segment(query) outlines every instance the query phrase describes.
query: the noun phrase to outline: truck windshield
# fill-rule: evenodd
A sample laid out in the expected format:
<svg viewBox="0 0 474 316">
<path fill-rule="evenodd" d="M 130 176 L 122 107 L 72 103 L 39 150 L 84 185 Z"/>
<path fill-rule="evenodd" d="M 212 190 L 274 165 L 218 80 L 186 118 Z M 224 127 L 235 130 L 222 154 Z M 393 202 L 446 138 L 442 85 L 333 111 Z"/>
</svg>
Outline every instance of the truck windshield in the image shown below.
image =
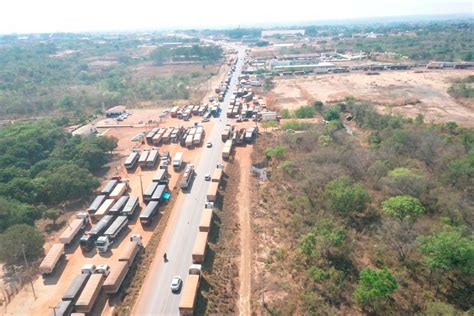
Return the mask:
<svg viewBox="0 0 474 316">
<path fill-rule="evenodd" d="M 102 246 L 106 244 L 104 241 L 97 241 L 96 243 L 98 246 Z"/>
</svg>

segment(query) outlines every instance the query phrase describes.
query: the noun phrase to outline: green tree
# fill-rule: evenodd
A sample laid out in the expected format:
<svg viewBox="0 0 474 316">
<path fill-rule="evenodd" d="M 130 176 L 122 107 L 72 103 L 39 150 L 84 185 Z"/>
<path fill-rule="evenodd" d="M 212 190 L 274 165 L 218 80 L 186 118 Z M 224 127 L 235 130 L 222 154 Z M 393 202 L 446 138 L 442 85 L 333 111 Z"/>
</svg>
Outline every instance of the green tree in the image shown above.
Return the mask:
<svg viewBox="0 0 474 316">
<path fill-rule="evenodd" d="M 261 123 L 260 124 L 263 129 L 264 127 L 265 132 L 266 132 L 268 128 L 273 128 L 277 126 L 278 125 L 277 121 L 273 120 L 269 120 L 271 121 L 265 121 Z"/>
<path fill-rule="evenodd" d="M 417 198 L 410 196 L 404 195 L 406 196 L 398 196 L 392 197 L 382 203 L 382 208 L 385 213 L 397 219 L 401 222 L 408 221 L 415 221 L 417 217 L 424 213 L 425 213 L 425 209 L 421 203 Z"/>
<path fill-rule="evenodd" d="M 37 209 L 32 206 L 28 204 L 21 203 L 15 200 L 8 199 L 0 196 L 0 233 L 7 229 L 9 227 L 16 224 L 24 224 L 33 225 L 35 220 L 40 217 L 40 213 Z"/>
<path fill-rule="evenodd" d="M 43 217 L 46 219 L 54 221 L 53 222 L 53 226 L 56 227 L 56 224 L 57 218 L 58 220 L 61 215 L 61 211 L 60 211 L 56 209 L 48 209 L 43 213 Z"/>
<path fill-rule="evenodd" d="M 271 147 L 266 149 L 265 154 L 267 158 L 267 159 L 272 160 L 280 161 L 284 156 L 287 150 L 286 147 L 279 145 L 280 146 Z"/>
<path fill-rule="evenodd" d="M 302 106 L 295 110 L 294 114 L 296 118 L 313 118 L 315 115 L 315 110 L 313 107 L 309 106 Z"/>
<path fill-rule="evenodd" d="M 41 233 L 31 226 L 24 224 L 17 225 L 14 225 L 8 228 L 4 233 L 0 234 L 0 261 L 10 264 L 18 264 L 24 262 L 22 251 L 23 246 L 28 260 L 32 261 L 43 255 L 44 252 L 43 247 L 44 239 Z"/>
<path fill-rule="evenodd" d="M 345 175 L 331 181 L 325 186 L 324 195 L 325 200 L 330 209 L 343 213 L 348 213 L 354 211 L 361 211 L 365 210 L 366 206 L 370 201 L 370 195 L 364 186 L 357 183 L 353 184 L 351 179 Z"/>
<path fill-rule="evenodd" d="M 324 119 L 328 121 L 337 120 L 340 118 L 339 111 L 336 107 L 331 107 L 324 110 L 322 116 L 323 114 Z"/>
<path fill-rule="evenodd" d="M 329 219 L 323 219 L 316 223 L 314 228 L 308 233 L 301 238 L 299 245 L 299 249 L 304 256 L 308 259 L 315 258 L 321 254 L 324 256 L 328 256 L 332 247 L 340 246 L 344 241 L 346 237 L 344 227 Z"/>
<path fill-rule="evenodd" d="M 285 108 L 286 109 L 283 109 L 279 110 L 279 112 L 282 118 L 284 119 L 288 119 L 292 116 L 291 115 L 289 110 Z"/>
<path fill-rule="evenodd" d="M 355 301 L 359 304 L 365 306 L 369 306 L 376 309 L 380 306 L 380 304 L 387 300 L 392 293 L 399 287 L 397 281 L 386 267 L 378 272 L 366 267 L 359 274 L 359 282 L 354 294 Z"/>
<path fill-rule="evenodd" d="M 319 113 L 321 113 L 322 109 L 324 105 L 322 101 L 316 100 L 313 104 L 314 109 Z"/>
</svg>

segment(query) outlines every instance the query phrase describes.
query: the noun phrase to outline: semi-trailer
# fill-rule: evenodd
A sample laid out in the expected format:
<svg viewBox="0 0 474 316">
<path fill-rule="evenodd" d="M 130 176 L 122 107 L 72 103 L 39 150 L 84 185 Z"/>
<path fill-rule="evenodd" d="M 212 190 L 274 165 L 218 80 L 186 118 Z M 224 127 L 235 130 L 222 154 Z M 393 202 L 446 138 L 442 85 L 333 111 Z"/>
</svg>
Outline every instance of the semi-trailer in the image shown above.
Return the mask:
<svg viewBox="0 0 474 316">
<path fill-rule="evenodd" d="M 107 196 L 102 194 L 96 197 L 89 207 L 87 211 L 90 213 L 88 214 L 93 214 L 98 210 L 102 203 L 106 200 Z"/>
<path fill-rule="evenodd" d="M 59 241 L 65 245 L 69 245 L 80 232 L 86 227 L 89 222 L 89 217 L 88 213 L 84 212 L 81 212 L 76 214 L 76 218 L 70 223 L 68 223 L 68 225 L 64 231 L 62 233 L 59 238 Z"/>
<path fill-rule="evenodd" d="M 99 220 L 103 218 L 106 214 L 107 215 L 115 200 L 111 198 L 110 198 L 106 200 L 105 200 L 99 208 L 92 216 L 95 220 Z"/>
<path fill-rule="evenodd" d="M 51 314 L 51 316 L 71 316 L 73 311 L 74 305 L 72 301 L 65 301 L 61 300 L 54 308 L 54 310 Z"/>
<path fill-rule="evenodd" d="M 132 264 L 135 258 L 140 250 L 142 246 L 142 236 L 138 234 L 133 234 L 127 242 L 118 258 L 118 261 L 123 261 L 128 262 L 129 265 L 133 265 Z"/>
<path fill-rule="evenodd" d="M 159 128 L 153 128 L 146 136 L 146 140 L 147 144 L 152 145 L 153 141 L 153 138 L 157 132 L 158 132 Z"/>
<path fill-rule="evenodd" d="M 149 202 L 151 199 L 154 192 L 156 188 L 159 184 L 158 182 L 154 182 L 152 181 L 148 186 L 146 189 L 144 194 L 143 195 L 143 199 L 145 203 Z M 162 168 L 161 170 L 163 170 Z"/>
<path fill-rule="evenodd" d="M 138 160 L 138 165 L 143 169 L 145 167 L 147 159 L 149 154 L 149 150 L 145 150 L 143 151 L 142 151 Z"/>
<path fill-rule="evenodd" d="M 186 190 L 188 189 L 192 179 L 194 175 L 194 166 L 191 164 L 187 164 L 182 178 L 180 182 L 180 187 L 182 190 Z"/>
<path fill-rule="evenodd" d="M 97 239 L 96 244 L 97 249 L 99 253 L 103 253 L 108 251 L 111 245 L 114 243 L 116 239 L 123 230 L 123 229 L 127 227 L 128 221 L 127 216 L 118 216 L 110 226 L 104 233 L 104 234 Z"/>
<path fill-rule="evenodd" d="M 128 172 L 134 169 L 138 161 L 139 157 L 139 153 L 134 151 L 130 153 L 130 154 L 127 158 L 124 163 L 124 165 Z"/>
<path fill-rule="evenodd" d="M 194 135 L 192 134 L 188 134 L 186 138 L 185 145 L 188 148 L 192 147 L 193 143 Z"/>
<path fill-rule="evenodd" d="M 193 248 L 192 257 L 192 262 L 196 264 L 202 264 L 204 260 L 208 237 L 208 232 L 205 232 L 199 231 Z"/>
<path fill-rule="evenodd" d="M 159 202 L 155 201 L 151 201 L 141 213 L 139 218 L 142 225 L 142 226 L 146 226 L 151 224 L 153 220 L 154 215 L 156 214 L 158 210 Z"/>
<path fill-rule="evenodd" d="M 159 156 L 159 153 L 157 149 L 152 149 L 154 150 L 151 150 L 148 156 L 146 163 L 146 167 L 149 168 L 153 168 L 156 164 L 158 160 Z"/>
<path fill-rule="evenodd" d="M 70 301 L 75 302 L 78 298 L 81 292 L 85 286 L 90 276 L 90 274 L 79 273 L 73 280 L 64 294 L 63 293 L 62 300 L 65 301 Z"/>
<path fill-rule="evenodd" d="M 202 212 L 201 218 L 199 226 L 199 231 L 202 232 L 209 232 L 211 228 L 212 223 L 213 211 L 214 210 L 205 208 Z"/>
<path fill-rule="evenodd" d="M 113 190 L 118 183 L 119 181 L 116 179 L 112 179 L 108 181 L 108 182 L 101 191 L 101 194 L 108 196 Z"/>
<path fill-rule="evenodd" d="M 173 160 L 173 169 L 176 171 L 180 171 L 183 161 L 183 156 L 184 158 L 183 152 L 177 152 L 174 157 Z"/>
<path fill-rule="evenodd" d="M 225 160 L 229 159 L 230 156 L 232 151 L 232 139 L 228 139 L 224 145 L 222 153 L 222 158 Z"/>
<path fill-rule="evenodd" d="M 120 214 L 128 217 L 129 219 L 133 217 L 138 209 L 139 207 L 139 201 L 138 197 L 132 197 L 134 196 L 130 197 L 129 198 L 126 204 L 122 210 L 121 210 Z"/>
<path fill-rule="evenodd" d="M 120 184 L 119 182 L 111 193 L 110 192 L 109 198 L 112 199 L 117 200 L 122 196 L 125 194 L 128 189 L 128 184 L 125 182 L 120 182 Z"/>
<path fill-rule="evenodd" d="M 41 263 L 39 267 L 40 272 L 45 276 L 46 276 L 52 273 L 57 265 L 57 264 L 64 255 L 65 253 L 64 248 L 65 248 L 64 244 L 60 243 L 55 243 L 50 249 Z"/>
<path fill-rule="evenodd" d="M 125 206 L 129 198 L 129 196 L 123 195 L 117 201 L 110 209 L 109 212 L 110 215 L 115 215 L 115 216 L 119 214 Z"/>
<path fill-rule="evenodd" d="M 256 127 L 251 127 L 247 129 L 245 136 L 245 142 L 248 143 L 252 143 L 256 136 L 257 132 L 257 131 Z"/>
<path fill-rule="evenodd" d="M 169 181 L 168 177 L 169 175 L 167 169 L 159 169 L 155 174 L 152 179 L 152 182 L 156 182 L 160 184 L 167 184 Z"/>
<path fill-rule="evenodd" d="M 93 249 L 95 242 L 99 236 L 103 234 L 107 228 L 111 225 L 114 219 L 114 216 L 110 215 L 106 215 L 89 231 L 87 232 L 81 237 L 80 242 L 80 246 L 82 251 L 87 252 Z"/>
<path fill-rule="evenodd" d="M 110 268 L 110 272 L 103 284 L 103 289 L 106 294 L 113 294 L 117 292 L 122 284 L 127 274 L 130 267 L 127 261 L 115 261 Z"/>
<path fill-rule="evenodd" d="M 191 274 L 187 276 L 184 284 L 181 297 L 179 306 L 179 310 L 180 316 L 190 316 L 194 315 L 194 310 L 196 302 L 198 289 L 199 289 L 200 279 L 200 275 Z"/>
<path fill-rule="evenodd" d="M 103 274 L 95 273 L 90 276 L 90 277 L 86 284 L 75 305 L 75 310 L 78 312 L 89 313 L 92 309 L 96 301 L 96 300 L 100 293 L 104 280 Z"/>
<path fill-rule="evenodd" d="M 212 182 L 220 182 L 223 175 L 223 169 L 221 168 L 216 168 L 213 172 L 211 179 Z"/>
<path fill-rule="evenodd" d="M 210 182 L 209 185 L 206 197 L 207 199 L 207 201 L 215 202 L 217 198 L 218 192 L 219 183 L 217 182 Z"/>
<path fill-rule="evenodd" d="M 162 197 L 162 196 L 166 191 L 166 184 L 159 184 L 156 188 L 151 198 L 152 201 L 160 201 Z"/>
<path fill-rule="evenodd" d="M 196 146 L 201 144 L 203 139 L 203 134 L 201 133 L 196 133 L 193 137 L 193 145 L 195 145 Z"/>
</svg>

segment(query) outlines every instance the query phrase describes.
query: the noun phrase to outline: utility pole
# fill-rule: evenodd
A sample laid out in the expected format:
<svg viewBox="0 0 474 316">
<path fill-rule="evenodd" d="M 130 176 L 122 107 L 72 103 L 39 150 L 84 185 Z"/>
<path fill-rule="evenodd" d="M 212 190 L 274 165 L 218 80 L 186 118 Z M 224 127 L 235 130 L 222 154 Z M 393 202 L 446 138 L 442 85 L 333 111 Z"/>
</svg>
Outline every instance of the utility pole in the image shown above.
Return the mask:
<svg viewBox="0 0 474 316">
<path fill-rule="evenodd" d="M 140 182 L 141 192 L 142 200 L 144 203 L 144 198 L 143 187 L 142 180 L 142 176 L 140 173 L 139 178 L 140 178 Z"/>
<path fill-rule="evenodd" d="M 28 271 L 29 269 L 29 267 L 28 262 L 26 257 L 25 248 L 24 244 L 22 244 L 22 251 L 25 262 L 25 264 Z M 35 300 L 37 299 L 35 292 L 35 291 L 34 287 L 33 282 L 30 276 L 29 276 L 31 288 L 32 288 L 33 295 Z"/>
<path fill-rule="evenodd" d="M 56 316 L 56 307 L 53 307 L 49 306 L 49 308 L 53 310 L 53 315 Z"/>
</svg>

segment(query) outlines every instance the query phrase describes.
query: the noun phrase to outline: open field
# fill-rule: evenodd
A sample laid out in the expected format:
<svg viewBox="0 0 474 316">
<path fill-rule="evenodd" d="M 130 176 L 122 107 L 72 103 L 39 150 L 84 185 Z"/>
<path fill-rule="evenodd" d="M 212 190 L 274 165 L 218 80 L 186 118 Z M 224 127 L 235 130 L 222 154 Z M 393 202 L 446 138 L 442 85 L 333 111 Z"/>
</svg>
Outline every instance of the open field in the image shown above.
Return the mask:
<svg viewBox="0 0 474 316">
<path fill-rule="evenodd" d="M 402 71 L 380 72 L 380 75 L 369 76 L 363 73 L 333 74 L 307 77 L 285 78 L 274 79 L 275 87 L 273 91 L 274 107 L 279 108 L 295 109 L 314 100 L 320 100 L 324 102 L 337 102 L 348 96 L 352 96 L 358 99 L 370 101 L 377 106 L 379 111 L 386 113 L 390 112 L 403 114 L 409 117 L 415 117 L 419 114 L 424 115 L 426 121 L 444 122 L 449 121 L 454 121 L 464 126 L 474 127 L 474 105 L 472 101 L 460 103 L 450 96 L 447 92 L 452 80 L 465 77 L 472 74 L 472 70 L 427 70 L 421 73 L 416 73 L 412 71 Z"/>
</svg>

